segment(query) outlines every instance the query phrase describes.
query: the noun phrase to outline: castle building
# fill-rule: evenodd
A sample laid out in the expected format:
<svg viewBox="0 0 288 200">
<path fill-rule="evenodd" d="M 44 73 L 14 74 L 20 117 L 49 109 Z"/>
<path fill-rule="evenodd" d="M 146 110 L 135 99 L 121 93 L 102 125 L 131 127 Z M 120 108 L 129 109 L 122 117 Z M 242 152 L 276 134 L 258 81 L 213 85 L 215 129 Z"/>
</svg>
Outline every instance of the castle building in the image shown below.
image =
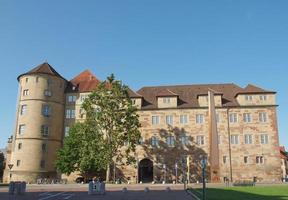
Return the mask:
<svg viewBox="0 0 288 200">
<path fill-rule="evenodd" d="M 119 178 L 131 182 L 161 182 L 184 181 L 195 182 L 201 180 L 201 160 L 207 159 L 208 163 L 207 168 L 208 174 L 207 179 L 213 182 L 222 182 L 226 180 L 253 180 L 275 182 L 281 180 L 281 160 L 279 154 L 279 141 L 278 137 L 276 92 L 263 89 L 252 85 L 242 88 L 234 84 L 206 84 L 202 85 L 187 85 L 144 87 L 136 92 L 129 89 L 128 93 L 133 103 L 137 107 L 141 126 L 141 139 L 135 153 L 136 165 L 119 165 L 115 162 L 114 171 L 114 179 Z M 19 85 L 18 109 L 15 130 L 13 138 L 9 143 L 8 160 L 13 166 L 10 170 L 6 167 L 4 180 L 9 181 L 23 180 L 32 183 L 39 178 L 60 178 L 61 174 L 56 171 L 54 164 L 57 150 L 61 148 L 64 139 L 69 133 L 69 129 L 75 122 L 84 120 L 85 116 L 81 105 L 91 92 L 96 88 L 100 82 L 88 69 L 69 81 L 56 72 L 48 63 L 43 63 L 30 71 L 18 77 Z M 67 178 L 72 181 L 79 175 L 75 173 Z"/>
</svg>

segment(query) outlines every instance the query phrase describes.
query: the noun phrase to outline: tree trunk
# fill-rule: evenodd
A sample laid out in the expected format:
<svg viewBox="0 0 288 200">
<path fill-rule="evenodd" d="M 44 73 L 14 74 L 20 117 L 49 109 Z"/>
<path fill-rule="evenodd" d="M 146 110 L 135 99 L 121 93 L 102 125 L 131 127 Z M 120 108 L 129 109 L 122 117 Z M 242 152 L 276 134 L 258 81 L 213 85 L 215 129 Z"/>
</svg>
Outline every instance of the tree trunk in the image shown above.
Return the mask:
<svg viewBox="0 0 288 200">
<path fill-rule="evenodd" d="M 110 162 L 107 166 L 106 173 L 106 182 L 107 184 L 110 180 Z"/>
</svg>

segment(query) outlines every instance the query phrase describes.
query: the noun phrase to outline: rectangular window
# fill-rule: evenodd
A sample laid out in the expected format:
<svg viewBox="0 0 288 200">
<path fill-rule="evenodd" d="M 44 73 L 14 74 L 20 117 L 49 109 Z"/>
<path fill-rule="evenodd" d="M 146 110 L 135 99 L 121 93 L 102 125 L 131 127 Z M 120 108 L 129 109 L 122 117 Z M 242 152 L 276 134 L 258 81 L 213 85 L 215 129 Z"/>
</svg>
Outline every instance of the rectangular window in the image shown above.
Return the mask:
<svg viewBox="0 0 288 200">
<path fill-rule="evenodd" d="M 39 77 L 37 75 L 36 79 L 36 83 L 40 82 L 39 81 Z"/>
<path fill-rule="evenodd" d="M 30 78 L 26 78 L 26 83 L 28 83 L 29 79 Z"/>
<path fill-rule="evenodd" d="M 20 166 L 21 162 L 21 160 L 17 160 L 16 165 L 18 168 Z"/>
<path fill-rule="evenodd" d="M 66 126 L 65 129 L 65 136 L 68 136 L 69 134 L 70 127 L 68 126 Z"/>
<path fill-rule="evenodd" d="M 69 103 L 76 102 L 76 96 L 74 95 L 69 95 L 68 97 L 68 101 Z"/>
<path fill-rule="evenodd" d="M 85 94 L 87 95 L 81 95 L 80 97 L 80 101 L 83 102 L 84 102 L 86 98 L 88 98 L 89 95 Z"/>
<path fill-rule="evenodd" d="M 151 141 L 151 146 L 153 147 L 157 147 L 159 145 L 159 141 L 157 137 L 158 136 L 152 136 Z"/>
<path fill-rule="evenodd" d="M 248 101 L 252 101 L 253 97 L 252 99 L 252 95 L 245 95 L 245 100 Z"/>
<path fill-rule="evenodd" d="M 229 116 L 229 122 L 232 123 L 237 123 L 238 121 L 238 117 L 237 113 L 230 113 Z"/>
<path fill-rule="evenodd" d="M 136 99 L 131 99 L 132 105 L 135 105 L 136 103 Z"/>
<path fill-rule="evenodd" d="M 260 95 L 259 97 L 260 101 L 266 101 L 267 100 L 267 96 L 265 95 Z"/>
<path fill-rule="evenodd" d="M 245 144 L 252 144 L 253 143 L 252 136 L 251 134 L 245 134 L 244 136 Z"/>
<path fill-rule="evenodd" d="M 73 109 L 67 109 L 66 112 L 66 118 L 69 119 L 74 119 L 75 117 L 75 110 Z"/>
<path fill-rule="evenodd" d="M 169 147 L 173 147 L 175 143 L 175 141 L 174 136 L 169 136 L 166 138 L 166 142 Z"/>
<path fill-rule="evenodd" d="M 268 144 L 269 140 L 268 142 L 268 134 L 261 134 L 260 136 L 261 144 Z"/>
<path fill-rule="evenodd" d="M 248 156 L 244 156 L 244 163 L 247 164 L 248 164 Z"/>
<path fill-rule="evenodd" d="M 227 162 L 227 156 L 223 156 L 223 164 L 226 164 Z"/>
<path fill-rule="evenodd" d="M 20 115 L 24 115 L 26 113 L 27 109 L 27 105 L 21 105 L 20 111 Z"/>
<path fill-rule="evenodd" d="M 180 115 L 180 124 L 187 124 L 188 122 L 188 116 L 186 115 Z"/>
<path fill-rule="evenodd" d="M 231 144 L 239 144 L 239 135 L 231 135 L 231 142 L 230 140 Z"/>
<path fill-rule="evenodd" d="M 51 97 L 52 96 L 52 92 L 49 90 L 44 90 L 44 95 L 48 97 Z"/>
<path fill-rule="evenodd" d="M 167 115 L 166 118 L 166 124 L 171 125 L 173 124 L 173 116 L 171 115 Z"/>
<path fill-rule="evenodd" d="M 165 104 L 169 104 L 170 102 L 170 98 L 168 97 L 164 97 L 163 100 L 164 105 Z"/>
<path fill-rule="evenodd" d="M 160 122 L 159 117 L 160 116 L 152 116 L 152 125 L 156 125 L 159 124 L 159 120 Z"/>
<path fill-rule="evenodd" d="M 180 141 L 183 146 L 189 145 L 189 140 L 188 136 L 184 135 L 183 134 L 180 138 Z"/>
<path fill-rule="evenodd" d="M 263 156 L 256 156 L 256 164 L 263 164 L 264 163 L 264 159 Z"/>
<path fill-rule="evenodd" d="M 205 141 L 204 140 L 204 136 L 200 135 L 202 136 L 197 135 L 199 136 L 196 136 L 196 143 L 199 145 L 204 145 Z"/>
<path fill-rule="evenodd" d="M 20 126 L 19 124 L 19 131 L 18 129 L 19 135 L 20 135 L 24 134 L 26 126 L 25 124 L 21 124 Z"/>
<path fill-rule="evenodd" d="M 47 148 L 47 147 L 46 143 L 43 143 L 42 146 L 42 152 L 46 152 Z"/>
<path fill-rule="evenodd" d="M 263 112 L 260 112 L 259 115 L 259 121 L 263 123 L 267 122 L 267 113 Z"/>
<path fill-rule="evenodd" d="M 47 137 L 49 134 L 49 127 L 46 125 L 42 125 L 41 128 L 41 134 L 43 137 Z"/>
<path fill-rule="evenodd" d="M 43 105 L 42 108 L 42 115 L 46 117 L 52 116 L 51 115 L 51 109 L 50 105 Z"/>
<path fill-rule="evenodd" d="M 22 149 L 22 143 L 18 143 L 18 150 Z"/>
<path fill-rule="evenodd" d="M 248 123 L 252 122 L 252 118 L 251 113 L 244 113 L 243 116 L 243 121 L 247 123 Z"/>
<path fill-rule="evenodd" d="M 29 91 L 30 90 L 26 89 L 24 90 L 23 91 L 23 96 L 28 96 L 29 95 Z"/>
<path fill-rule="evenodd" d="M 196 124 L 200 124 L 204 123 L 204 115 L 202 114 L 196 114 Z"/>
<path fill-rule="evenodd" d="M 41 160 L 40 164 L 40 168 L 43 168 L 41 169 L 45 168 L 45 160 Z"/>
</svg>

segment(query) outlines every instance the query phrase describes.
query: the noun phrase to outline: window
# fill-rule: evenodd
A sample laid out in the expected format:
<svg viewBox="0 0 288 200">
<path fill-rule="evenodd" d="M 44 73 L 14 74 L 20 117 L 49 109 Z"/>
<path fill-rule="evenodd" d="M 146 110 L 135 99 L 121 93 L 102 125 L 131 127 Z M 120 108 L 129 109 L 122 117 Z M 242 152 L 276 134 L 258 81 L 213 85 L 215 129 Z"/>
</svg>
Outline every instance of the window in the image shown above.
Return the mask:
<svg viewBox="0 0 288 200">
<path fill-rule="evenodd" d="M 19 135 L 24 134 L 26 125 L 25 124 L 21 124 L 20 126 L 19 124 L 19 129 L 18 132 L 19 130 Z"/>
<path fill-rule="evenodd" d="M 75 117 L 75 110 L 73 109 L 67 109 L 66 112 L 66 119 L 74 119 Z"/>
<path fill-rule="evenodd" d="M 20 166 L 21 162 L 21 160 L 17 160 L 16 165 L 18 168 Z"/>
<path fill-rule="evenodd" d="M 259 97 L 260 101 L 266 101 L 267 100 L 267 96 L 265 95 L 260 95 Z"/>
<path fill-rule="evenodd" d="M 132 105 L 135 105 L 136 103 L 136 99 L 131 99 Z"/>
<path fill-rule="evenodd" d="M 139 145 L 143 145 L 144 143 L 144 139 L 141 137 L 140 136 L 138 143 Z"/>
<path fill-rule="evenodd" d="M 186 115 L 180 115 L 180 124 L 187 124 L 188 122 L 188 116 Z"/>
<path fill-rule="evenodd" d="M 29 95 L 29 91 L 30 90 L 26 89 L 24 90 L 23 91 L 23 96 L 28 96 Z"/>
<path fill-rule="evenodd" d="M 27 109 L 27 105 L 21 105 L 20 111 L 20 115 L 24 115 L 26 113 Z"/>
<path fill-rule="evenodd" d="M 188 136 L 184 135 L 183 134 L 180 138 L 181 144 L 185 146 L 188 145 L 189 145 L 189 140 Z"/>
<path fill-rule="evenodd" d="M 167 115 L 166 118 L 166 124 L 171 125 L 173 124 L 173 116 L 171 115 Z"/>
<path fill-rule="evenodd" d="M 76 102 L 76 96 L 74 95 L 69 95 L 68 97 L 68 101 L 69 103 L 74 102 Z"/>
<path fill-rule="evenodd" d="M 259 115 L 259 121 L 263 123 L 267 122 L 267 113 L 263 112 L 260 112 Z"/>
<path fill-rule="evenodd" d="M 196 136 L 196 143 L 199 145 L 204 145 L 205 141 L 204 140 L 204 136 L 200 135 L 202 136 Z"/>
<path fill-rule="evenodd" d="M 65 129 L 65 134 L 64 132 L 65 136 L 66 136 L 70 135 L 69 134 L 70 127 L 68 126 L 66 126 Z"/>
<path fill-rule="evenodd" d="M 248 101 L 252 101 L 252 95 L 245 95 L 245 100 Z"/>
<path fill-rule="evenodd" d="M 245 134 L 244 136 L 245 144 L 252 144 L 253 140 L 252 139 L 252 135 L 250 134 Z"/>
<path fill-rule="evenodd" d="M 45 168 L 45 160 L 41 160 L 40 165 L 40 166 L 42 169 Z"/>
<path fill-rule="evenodd" d="M 22 143 L 18 143 L 18 150 L 22 149 Z"/>
<path fill-rule="evenodd" d="M 247 164 L 248 164 L 248 156 L 244 156 L 244 163 Z"/>
<path fill-rule="evenodd" d="M 44 90 L 44 95 L 48 97 L 51 97 L 52 96 L 52 92 L 49 90 Z"/>
<path fill-rule="evenodd" d="M 42 125 L 41 128 L 41 134 L 43 137 L 47 137 L 49 134 L 49 127 L 46 125 Z"/>
<path fill-rule="evenodd" d="M 46 117 L 49 117 L 51 114 L 51 109 L 50 105 L 43 105 L 42 108 L 42 115 Z"/>
<path fill-rule="evenodd" d="M 248 123 L 252 122 L 252 120 L 251 113 L 245 113 L 244 112 L 243 117 L 244 122 Z"/>
<path fill-rule="evenodd" d="M 159 116 L 152 116 L 152 125 L 156 125 L 159 124 Z"/>
<path fill-rule="evenodd" d="M 220 114 L 218 113 L 216 113 L 216 122 L 219 123 L 220 121 Z"/>
<path fill-rule="evenodd" d="M 204 123 L 204 115 L 202 114 L 196 114 L 196 124 L 200 124 Z"/>
<path fill-rule="evenodd" d="M 175 143 L 175 141 L 174 136 L 169 136 L 166 138 L 166 142 L 168 146 L 173 147 Z"/>
<path fill-rule="evenodd" d="M 237 135 L 231 135 L 231 142 L 230 140 L 231 144 L 239 144 L 239 136 Z"/>
<path fill-rule="evenodd" d="M 39 81 L 39 77 L 37 75 L 36 79 L 36 83 L 40 82 Z"/>
<path fill-rule="evenodd" d="M 237 113 L 230 113 L 229 116 L 229 122 L 232 123 L 237 123 L 238 121 L 238 117 Z"/>
<path fill-rule="evenodd" d="M 46 152 L 47 148 L 47 147 L 46 143 L 43 143 L 42 146 L 42 152 Z"/>
<path fill-rule="evenodd" d="M 256 156 L 256 164 L 263 164 L 264 163 L 264 159 L 263 156 Z"/>
<path fill-rule="evenodd" d="M 260 137 L 261 144 L 268 144 L 268 134 L 261 134 Z"/>
<path fill-rule="evenodd" d="M 27 82 L 28 84 L 29 78 L 26 78 L 25 82 L 26 80 L 26 84 Z"/>
<path fill-rule="evenodd" d="M 227 156 L 223 156 L 223 163 L 226 164 L 227 162 Z"/>
<path fill-rule="evenodd" d="M 86 98 L 88 98 L 89 95 L 85 94 L 86 95 L 81 95 L 80 97 L 80 101 L 83 102 L 84 102 Z"/>
<path fill-rule="evenodd" d="M 165 104 L 169 104 L 170 102 L 170 98 L 168 97 L 164 97 L 163 100 L 164 105 Z"/>
<path fill-rule="evenodd" d="M 151 141 L 151 146 L 153 147 L 157 147 L 159 145 L 159 141 L 157 137 L 158 136 L 152 136 Z"/>
</svg>

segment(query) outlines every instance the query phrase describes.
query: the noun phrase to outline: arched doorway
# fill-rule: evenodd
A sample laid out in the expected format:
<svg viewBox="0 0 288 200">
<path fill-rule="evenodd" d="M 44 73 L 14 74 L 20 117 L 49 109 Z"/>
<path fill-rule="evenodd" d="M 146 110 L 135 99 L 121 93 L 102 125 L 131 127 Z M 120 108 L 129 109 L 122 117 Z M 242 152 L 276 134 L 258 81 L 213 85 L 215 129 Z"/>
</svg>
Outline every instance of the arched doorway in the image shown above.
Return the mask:
<svg viewBox="0 0 288 200">
<path fill-rule="evenodd" d="M 139 162 L 138 169 L 138 178 L 139 182 L 146 183 L 152 182 L 153 180 L 153 162 L 149 159 L 146 158 L 144 159 Z"/>
</svg>

